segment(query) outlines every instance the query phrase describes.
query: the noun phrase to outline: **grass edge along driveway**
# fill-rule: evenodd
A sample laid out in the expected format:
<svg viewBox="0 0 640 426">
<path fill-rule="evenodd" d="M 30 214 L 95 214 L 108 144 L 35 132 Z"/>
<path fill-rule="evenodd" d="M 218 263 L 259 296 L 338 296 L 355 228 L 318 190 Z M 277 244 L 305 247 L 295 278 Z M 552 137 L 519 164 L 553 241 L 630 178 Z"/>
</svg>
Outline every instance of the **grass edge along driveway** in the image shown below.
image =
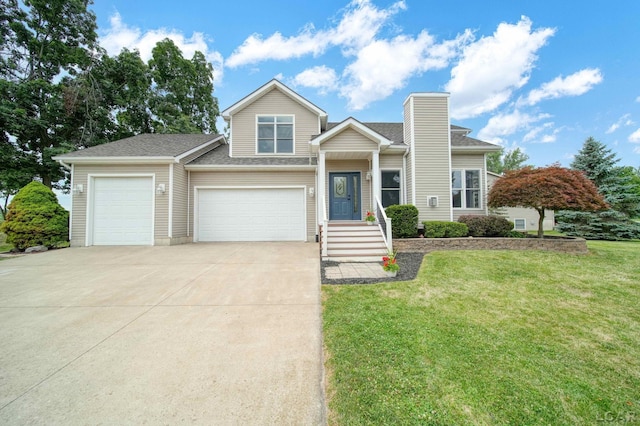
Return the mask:
<svg viewBox="0 0 640 426">
<path fill-rule="evenodd" d="M 363 286 L 323 286 L 323 313 L 329 424 L 595 424 L 600 422 L 640 424 L 640 242 L 589 242 L 590 254 L 580 255 L 535 251 L 452 251 L 434 252 L 425 257 L 420 273 L 415 281 Z"/>
</svg>

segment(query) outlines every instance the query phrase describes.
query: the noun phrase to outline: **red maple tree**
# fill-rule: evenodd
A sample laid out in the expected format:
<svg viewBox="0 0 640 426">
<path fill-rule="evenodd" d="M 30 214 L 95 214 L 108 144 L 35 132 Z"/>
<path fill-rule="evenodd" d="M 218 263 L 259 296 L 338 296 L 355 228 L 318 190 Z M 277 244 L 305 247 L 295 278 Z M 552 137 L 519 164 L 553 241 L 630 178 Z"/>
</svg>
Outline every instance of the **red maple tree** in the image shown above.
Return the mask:
<svg viewBox="0 0 640 426">
<path fill-rule="evenodd" d="M 580 171 L 564 168 L 556 165 L 539 168 L 528 167 L 507 172 L 493 184 L 488 197 L 488 205 L 493 208 L 502 207 L 522 207 L 535 209 L 539 213 L 538 228 L 538 237 L 543 238 L 543 223 L 545 215 L 545 210 L 566 210 L 595 211 L 607 209 L 608 206 L 594 184 Z"/>
</svg>

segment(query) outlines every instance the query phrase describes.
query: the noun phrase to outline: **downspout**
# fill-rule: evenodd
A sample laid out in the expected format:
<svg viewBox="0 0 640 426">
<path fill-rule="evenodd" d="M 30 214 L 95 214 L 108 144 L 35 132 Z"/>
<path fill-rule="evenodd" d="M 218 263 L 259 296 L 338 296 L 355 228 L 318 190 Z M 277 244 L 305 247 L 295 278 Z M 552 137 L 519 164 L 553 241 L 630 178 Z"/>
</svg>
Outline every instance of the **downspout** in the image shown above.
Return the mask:
<svg viewBox="0 0 640 426">
<path fill-rule="evenodd" d="M 190 231 L 190 207 L 191 201 L 190 197 L 191 191 L 191 183 L 190 185 L 191 177 L 191 172 L 192 171 L 188 170 L 188 179 L 187 200 L 187 216 L 187 237 L 191 236 Z"/>
</svg>

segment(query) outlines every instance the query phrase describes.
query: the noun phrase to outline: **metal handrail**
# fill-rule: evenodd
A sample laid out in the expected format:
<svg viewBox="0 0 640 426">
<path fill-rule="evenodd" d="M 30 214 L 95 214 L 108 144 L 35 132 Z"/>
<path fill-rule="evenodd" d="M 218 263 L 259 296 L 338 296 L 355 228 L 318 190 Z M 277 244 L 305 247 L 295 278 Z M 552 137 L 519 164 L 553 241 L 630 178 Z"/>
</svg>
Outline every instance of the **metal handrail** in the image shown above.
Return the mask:
<svg viewBox="0 0 640 426">
<path fill-rule="evenodd" d="M 389 218 L 387 216 L 381 202 L 378 197 L 375 197 L 376 205 L 376 216 L 378 219 L 379 225 L 382 231 L 384 241 L 387 248 L 389 252 L 393 252 L 392 235 L 392 220 Z"/>
</svg>

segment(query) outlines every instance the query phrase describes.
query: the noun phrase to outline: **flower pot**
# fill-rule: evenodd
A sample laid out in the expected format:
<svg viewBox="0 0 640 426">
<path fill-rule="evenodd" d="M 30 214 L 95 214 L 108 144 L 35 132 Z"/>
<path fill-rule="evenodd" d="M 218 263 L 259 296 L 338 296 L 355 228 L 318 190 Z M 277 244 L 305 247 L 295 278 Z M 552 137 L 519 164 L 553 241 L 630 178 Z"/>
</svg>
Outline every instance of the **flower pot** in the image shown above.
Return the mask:
<svg viewBox="0 0 640 426">
<path fill-rule="evenodd" d="M 369 221 L 365 222 L 367 223 L 367 225 L 371 226 L 375 224 L 375 222 Z"/>
<path fill-rule="evenodd" d="M 388 277 L 396 277 L 397 273 L 397 271 L 385 271 L 385 273 L 386 273 Z"/>
</svg>

